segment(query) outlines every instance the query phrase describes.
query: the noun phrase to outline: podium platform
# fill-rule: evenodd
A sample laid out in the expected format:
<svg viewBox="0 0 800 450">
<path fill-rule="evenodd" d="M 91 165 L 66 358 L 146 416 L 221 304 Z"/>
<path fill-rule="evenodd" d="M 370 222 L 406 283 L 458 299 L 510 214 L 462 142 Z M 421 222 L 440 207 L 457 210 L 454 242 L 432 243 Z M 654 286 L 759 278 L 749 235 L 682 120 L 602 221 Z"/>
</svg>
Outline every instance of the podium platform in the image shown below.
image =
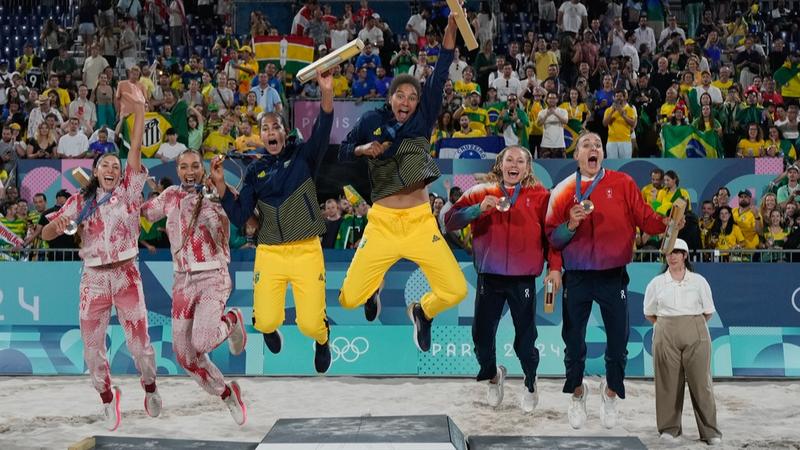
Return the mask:
<svg viewBox="0 0 800 450">
<path fill-rule="evenodd" d="M 563 449 L 578 450 L 600 450 L 604 449 L 627 450 L 646 450 L 647 448 L 637 437 L 578 436 L 544 436 L 540 437 L 526 436 L 469 436 L 468 441 L 468 450 L 519 450 L 546 449 L 559 450 Z"/>
<path fill-rule="evenodd" d="M 69 450 L 104 450 L 156 448 L 162 450 L 210 449 L 255 450 L 491 450 L 569 449 L 574 450 L 599 450 L 606 449 L 647 450 L 637 437 L 619 436 L 471 436 L 467 438 L 447 415 L 423 415 L 418 416 L 378 416 L 315 418 L 290 418 L 278 420 L 260 442 L 229 442 L 133 437 L 95 436 L 70 446 Z"/>
<path fill-rule="evenodd" d="M 410 450 L 466 450 L 465 438 L 463 434 L 451 419 L 444 415 L 431 415 L 427 416 L 371 416 L 340 418 L 279 419 L 258 446 L 256 450 L 323 450 L 328 449 L 379 450 L 385 449 Z"/>
<path fill-rule="evenodd" d="M 68 447 L 69 450 L 114 450 L 147 449 L 172 450 L 181 450 L 198 449 L 217 450 L 221 449 L 232 450 L 254 450 L 259 444 L 254 442 L 200 441 L 202 440 L 180 439 L 150 438 L 138 437 L 95 436 L 83 440 Z"/>
</svg>

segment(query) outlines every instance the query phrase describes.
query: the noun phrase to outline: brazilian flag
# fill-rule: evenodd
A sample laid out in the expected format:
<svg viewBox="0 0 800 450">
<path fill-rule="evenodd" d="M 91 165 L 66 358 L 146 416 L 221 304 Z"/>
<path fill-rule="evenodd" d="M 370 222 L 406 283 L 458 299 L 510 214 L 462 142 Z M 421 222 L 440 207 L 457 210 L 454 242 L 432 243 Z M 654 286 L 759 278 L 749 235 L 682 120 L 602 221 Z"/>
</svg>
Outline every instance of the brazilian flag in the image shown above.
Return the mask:
<svg viewBox="0 0 800 450">
<path fill-rule="evenodd" d="M 578 138 L 582 130 L 582 122 L 579 120 L 574 118 L 569 120 L 567 124 L 564 127 L 564 135 L 566 151 L 566 155 L 571 155 L 575 150 Z"/>
<path fill-rule="evenodd" d="M 785 64 L 774 73 L 773 78 L 777 85 L 780 86 L 786 85 L 789 81 L 800 73 L 800 64 L 791 65 L 789 62 Z"/>
<path fill-rule="evenodd" d="M 712 130 L 701 132 L 690 125 L 665 125 L 662 129 L 661 136 L 664 150 L 663 157 L 684 159 L 689 158 L 718 158 L 720 153 L 718 151 L 721 147 L 721 142 L 717 133 Z"/>
</svg>

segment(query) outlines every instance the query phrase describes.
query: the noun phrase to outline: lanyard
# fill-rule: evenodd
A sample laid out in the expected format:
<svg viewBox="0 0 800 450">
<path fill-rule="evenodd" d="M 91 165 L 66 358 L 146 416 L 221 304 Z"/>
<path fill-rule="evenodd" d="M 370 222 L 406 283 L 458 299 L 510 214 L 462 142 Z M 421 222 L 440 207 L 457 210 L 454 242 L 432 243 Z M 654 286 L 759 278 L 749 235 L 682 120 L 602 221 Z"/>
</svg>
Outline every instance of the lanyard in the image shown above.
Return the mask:
<svg viewBox="0 0 800 450">
<path fill-rule="evenodd" d="M 92 197 L 92 202 L 86 202 L 79 215 L 76 223 L 79 224 L 91 216 L 94 212 L 98 210 L 100 206 L 108 201 L 113 195 L 113 191 L 105 194 L 105 195 L 99 202 L 95 202 L 96 197 Z"/>
<path fill-rule="evenodd" d="M 514 192 L 510 197 L 509 194 L 506 190 L 502 182 L 499 185 L 499 186 L 505 198 L 508 199 L 510 206 L 513 206 L 517 199 L 521 191 L 521 186 L 518 182 L 514 187 Z"/>
<path fill-rule="evenodd" d="M 599 172 L 585 193 L 586 194 L 581 194 L 581 176 L 579 168 L 576 172 L 576 201 L 579 203 L 586 199 L 588 199 L 591 194 L 605 174 L 605 170 L 603 169 Z"/>
</svg>

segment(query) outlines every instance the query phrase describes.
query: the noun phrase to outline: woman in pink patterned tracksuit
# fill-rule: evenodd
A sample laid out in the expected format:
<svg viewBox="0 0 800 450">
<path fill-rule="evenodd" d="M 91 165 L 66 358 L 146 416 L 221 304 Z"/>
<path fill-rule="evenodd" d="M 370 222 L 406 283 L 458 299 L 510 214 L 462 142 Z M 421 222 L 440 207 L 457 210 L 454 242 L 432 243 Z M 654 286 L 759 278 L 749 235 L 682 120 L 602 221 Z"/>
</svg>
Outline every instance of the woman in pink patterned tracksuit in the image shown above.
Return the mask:
<svg viewBox="0 0 800 450">
<path fill-rule="evenodd" d="M 222 398 L 237 424 L 242 425 L 246 422 L 246 410 L 237 381 L 226 384 L 222 374 L 206 355 L 227 338 L 231 353 L 237 355 L 242 352 L 246 343 L 246 334 L 241 312 L 236 308 L 222 314 L 231 291 L 231 280 L 228 270 L 230 260 L 229 245 L 229 221 L 220 204 L 204 199 L 201 189 L 205 173 L 200 153 L 194 150 L 186 150 L 176 158 L 177 172 L 182 186 L 171 186 L 142 206 L 142 216 L 153 222 L 168 217 L 166 226 L 174 261 L 173 305 L 172 310 L 173 347 L 178 362 L 201 387 L 209 393 Z"/>
<path fill-rule="evenodd" d="M 60 210 L 48 217 L 50 223 L 42 230 L 43 239 L 51 240 L 77 224 L 82 243 L 80 255 L 84 262 L 80 286 L 80 326 L 84 356 L 93 384 L 103 401 L 106 427 L 112 431 L 118 427 L 121 419 L 120 404 L 121 389 L 111 385 L 109 365 L 106 354 L 106 333 L 110 318 L 112 304 L 116 309 L 118 319 L 123 328 L 128 349 L 141 378 L 141 383 L 145 391 L 145 411 L 152 417 L 158 416 L 161 409 L 161 398 L 156 388 L 156 368 L 153 348 L 150 343 L 146 310 L 140 274 L 136 262 L 142 188 L 148 175 L 145 167 L 141 165 L 140 151 L 143 132 L 145 99 L 140 89 L 127 81 L 121 81 L 118 88 L 121 93 L 121 118 L 133 112 L 135 118 L 131 146 L 123 176 L 119 157 L 114 154 L 103 154 L 95 158 L 90 184 L 79 193 L 70 197 Z"/>
</svg>

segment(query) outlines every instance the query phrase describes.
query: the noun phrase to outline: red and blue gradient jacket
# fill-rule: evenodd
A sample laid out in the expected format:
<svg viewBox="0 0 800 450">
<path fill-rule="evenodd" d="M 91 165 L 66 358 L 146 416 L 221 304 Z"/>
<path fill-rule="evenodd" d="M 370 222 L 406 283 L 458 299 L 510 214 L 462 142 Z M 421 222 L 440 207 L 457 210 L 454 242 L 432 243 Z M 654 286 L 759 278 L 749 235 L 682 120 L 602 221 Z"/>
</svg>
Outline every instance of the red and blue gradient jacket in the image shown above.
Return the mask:
<svg viewBox="0 0 800 450">
<path fill-rule="evenodd" d="M 462 196 L 445 215 L 446 231 L 456 231 L 471 223 L 473 238 L 473 254 L 475 267 L 478 273 L 483 273 L 514 276 L 539 276 L 542 272 L 546 253 L 549 270 L 561 271 L 562 263 L 560 252 L 551 248 L 544 233 L 545 217 L 550 194 L 545 188 L 539 185 L 521 188 L 518 198 L 509 211 L 503 212 L 493 208 L 481 214 L 480 204 L 487 195 L 499 197 L 504 196 L 497 183 L 486 183 L 474 186 L 467 191 Z"/>
<path fill-rule="evenodd" d="M 575 194 L 575 177 L 574 173 L 558 184 L 551 192 L 546 220 L 545 230 L 551 245 L 562 253 L 565 270 L 603 270 L 625 266 L 632 260 L 634 239 L 637 227 L 651 235 L 656 235 L 664 232 L 666 228 L 662 218 L 643 200 L 640 190 L 630 176 L 621 172 L 605 169 L 605 175 L 588 198 L 594 203 L 595 208 L 573 232 L 568 229 L 569 211 L 576 203 Z M 592 180 L 582 179 L 581 192 L 587 192 Z"/>
</svg>

